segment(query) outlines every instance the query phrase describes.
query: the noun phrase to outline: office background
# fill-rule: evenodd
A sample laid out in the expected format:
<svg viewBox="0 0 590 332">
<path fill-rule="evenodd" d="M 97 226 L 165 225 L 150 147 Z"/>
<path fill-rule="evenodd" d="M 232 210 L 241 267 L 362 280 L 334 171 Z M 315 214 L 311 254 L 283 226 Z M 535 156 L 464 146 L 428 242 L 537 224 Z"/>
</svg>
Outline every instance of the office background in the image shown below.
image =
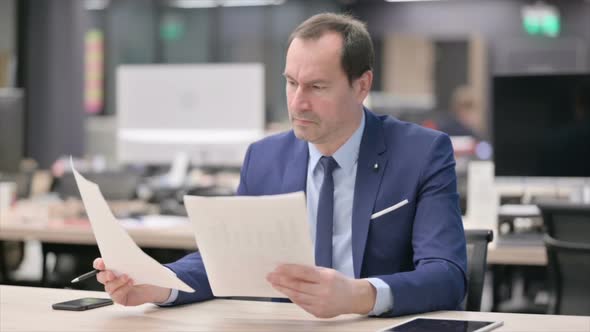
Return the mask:
<svg viewBox="0 0 590 332">
<path fill-rule="evenodd" d="M 549 305 L 545 248 L 541 239 L 543 225 L 540 211 L 497 209 L 511 203 L 535 203 L 536 198 L 556 198 L 588 202 L 590 195 L 590 169 L 579 168 L 572 179 L 568 171 L 574 163 L 584 165 L 588 142 L 569 154 L 577 156 L 559 166 L 557 174 L 532 174 L 530 169 L 518 169 L 518 156 L 505 159 L 505 175 L 518 177 L 502 183 L 498 205 L 488 212 L 488 206 L 476 205 L 482 213 L 469 215 L 467 172 L 471 161 L 494 161 L 494 145 L 516 128 L 521 132 L 545 126 L 547 133 L 559 127 L 547 127 L 552 122 L 534 123 L 534 111 L 517 122 L 508 116 L 515 104 L 511 104 L 503 97 L 506 107 L 500 110 L 496 85 L 503 82 L 526 95 L 522 79 L 561 79 L 562 84 L 548 83 L 557 100 L 567 108 L 576 89 L 589 94 L 590 56 L 590 0 L 556 0 L 540 2 L 525 0 L 464 0 L 393 2 L 381 0 L 300 0 L 270 1 L 253 7 L 237 0 L 237 6 L 222 6 L 223 1 L 108 0 L 0 0 L 0 115 L 0 180 L 15 181 L 13 175 L 48 169 L 55 175 L 59 159 L 70 155 L 88 161 L 88 173 L 108 174 L 112 181 L 110 197 L 135 199 L 144 195 L 162 211 L 172 214 L 183 212 L 177 198 L 187 193 L 231 195 L 232 179 L 217 186 L 225 177 L 217 175 L 226 168 L 235 173 L 236 165 L 201 165 L 193 161 L 194 172 L 201 166 L 215 179 L 197 174 L 206 184 L 188 188 L 179 184 L 170 191 L 152 177 L 168 170 L 169 164 L 120 163 L 117 154 L 118 96 L 117 71 L 121 66 L 134 65 L 260 63 L 264 67 L 263 102 L 264 131 L 271 132 L 289 127 L 285 100 L 283 72 L 287 38 L 292 30 L 307 17 L 324 11 L 347 12 L 366 22 L 376 50 L 374 89 L 367 103 L 373 110 L 448 132 L 452 135 L 472 138 L 454 140 L 463 212 L 467 220 L 492 217 L 488 225 L 498 235 L 516 234 L 512 243 L 535 241 L 533 255 L 515 263 L 492 259 L 487 285 L 485 310 L 546 313 Z M 558 17 L 547 33 L 526 25 L 526 10 L 549 10 Z M 470 102 L 471 115 L 468 124 L 458 122 L 452 109 L 455 100 Z M 73 190 L 66 177 L 49 189 L 65 194 Z M 212 116 L 228 116 L 224 110 L 210 109 Z M 30 192 L 19 187 L 18 196 L 25 199 Z M 72 270 L 78 272 L 87 269 L 82 265 Z M 568 96 L 560 99 L 556 96 L 563 92 Z M 534 91 L 528 103 L 534 102 Z"/>
<path fill-rule="evenodd" d="M 262 62 L 265 67 L 265 114 L 268 123 L 287 121 L 281 73 L 284 65 L 285 42 L 291 30 L 304 18 L 321 11 L 346 11 L 367 22 L 375 44 L 377 57 L 374 90 L 392 89 L 387 80 L 411 80 L 413 77 L 383 78 L 387 66 L 386 49 L 392 35 L 412 36 L 409 43 L 430 42 L 437 55 L 434 59 L 446 73 L 438 72 L 440 79 L 434 82 L 435 95 L 434 109 L 447 110 L 452 88 L 473 80 L 471 71 L 481 71 L 476 93 L 483 103 L 484 116 L 489 116 L 490 79 L 494 74 L 544 72 L 588 72 L 590 65 L 588 45 L 590 38 L 589 6 L 587 0 L 550 2 L 559 10 L 561 26 L 558 37 L 529 36 L 523 29 L 521 11 L 531 1 L 433 1 L 402 3 L 390 3 L 383 1 L 287 1 L 280 5 L 241 7 L 179 8 L 201 5 L 207 2 L 141 1 L 49 1 L 41 2 L 4 0 L 2 4 L 1 50 L 19 65 L 13 70 L 12 85 L 23 87 L 26 92 L 25 153 L 46 167 L 63 153 L 83 155 L 85 147 L 112 154 L 108 147 L 112 141 L 102 140 L 85 134 L 113 127 L 110 117 L 87 117 L 77 110 L 83 108 L 84 39 L 89 30 L 100 32 L 103 43 L 104 78 L 102 106 L 99 115 L 116 115 L 115 68 L 122 64 L 234 62 Z M 469 52 L 484 52 L 476 69 L 468 69 Z M 489 135 L 488 121 L 483 121 L 481 127 L 484 137 Z"/>
</svg>

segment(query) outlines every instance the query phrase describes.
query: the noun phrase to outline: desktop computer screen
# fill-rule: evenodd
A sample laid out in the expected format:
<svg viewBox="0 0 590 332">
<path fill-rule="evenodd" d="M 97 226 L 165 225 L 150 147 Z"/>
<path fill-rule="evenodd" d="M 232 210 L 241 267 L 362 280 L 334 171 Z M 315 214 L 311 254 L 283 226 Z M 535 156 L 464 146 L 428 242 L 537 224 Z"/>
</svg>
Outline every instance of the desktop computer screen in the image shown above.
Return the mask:
<svg viewBox="0 0 590 332">
<path fill-rule="evenodd" d="M 160 165 L 170 163 L 179 153 L 188 155 L 193 165 L 210 167 L 240 167 L 249 144 L 263 137 L 265 125 L 264 90 L 264 68 L 262 64 L 187 64 L 125 65 L 118 68 L 117 77 L 117 156 L 120 163 L 136 163 Z"/>
<path fill-rule="evenodd" d="M 564 74 L 501 76 L 493 77 L 493 145 L 496 176 L 557 177 L 590 177 L 590 73 L 588 74 Z"/>
</svg>

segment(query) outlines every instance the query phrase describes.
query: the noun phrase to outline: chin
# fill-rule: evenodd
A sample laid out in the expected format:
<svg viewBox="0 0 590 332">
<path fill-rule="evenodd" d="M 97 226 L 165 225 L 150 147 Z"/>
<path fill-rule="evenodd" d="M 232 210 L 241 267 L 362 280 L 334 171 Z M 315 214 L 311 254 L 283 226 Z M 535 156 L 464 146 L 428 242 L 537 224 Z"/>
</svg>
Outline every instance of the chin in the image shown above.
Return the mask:
<svg viewBox="0 0 590 332">
<path fill-rule="evenodd" d="M 300 128 L 297 128 L 297 126 L 293 126 L 293 130 L 296 137 L 299 139 L 306 141 L 310 141 L 310 139 L 311 135 L 307 132 L 304 130 Z"/>
</svg>

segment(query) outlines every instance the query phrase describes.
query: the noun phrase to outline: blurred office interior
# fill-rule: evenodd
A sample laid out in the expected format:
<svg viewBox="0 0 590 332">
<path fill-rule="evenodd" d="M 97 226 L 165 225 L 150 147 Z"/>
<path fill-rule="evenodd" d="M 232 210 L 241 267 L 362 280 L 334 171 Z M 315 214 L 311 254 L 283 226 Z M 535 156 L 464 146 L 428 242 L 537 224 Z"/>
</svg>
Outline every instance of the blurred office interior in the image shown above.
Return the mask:
<svg viewBox="0 0 590 332">
<path fill-rule="evenodd" d="M 575 228 L 566 232 L 585 234 L 576 243 L 590 240 L 590 0 L 443 0 L 435 1 L 351 0 L 0 0 L 0 283 L 72 288 L 68 280 L 90 269 L 92 259 L 99 255 L 68 163 L 71 155 L 78 170 L 99 185 L 115 214 L 130 232 L 145 226 L 153 231 L 139 246 L 162 263 L 174 260 L 195 248 L 182 199 L 183 195 L 233 195 L 238 184 L 240 164 L 249 143 L 289 127 L 283 76 L 287 40 L 292 30 L 307 17 L 326 11 L 349 13 L 366 22 L 376 50 L 373 89 L 365 103 L 371 110 L 448 133 L 452 138 L 465 228 L 492 229 L 495 238 L 489 246 L 481 310 L 534 313 L 569 313 L 590 315 L 590 295 L 581 305 L 583 312 L 558 311 L 555 302 L 566 303 L 559 290 L 569 278 L 559 275 L 555 266 L 573 265 L 543 240 L 549 233 L 546 221 L 570 223 Z M 177 226 L 189 237 L 168 245 L 154 239 Z M 74 287 L 101 289 L 94 280 Z"/>
</svg>

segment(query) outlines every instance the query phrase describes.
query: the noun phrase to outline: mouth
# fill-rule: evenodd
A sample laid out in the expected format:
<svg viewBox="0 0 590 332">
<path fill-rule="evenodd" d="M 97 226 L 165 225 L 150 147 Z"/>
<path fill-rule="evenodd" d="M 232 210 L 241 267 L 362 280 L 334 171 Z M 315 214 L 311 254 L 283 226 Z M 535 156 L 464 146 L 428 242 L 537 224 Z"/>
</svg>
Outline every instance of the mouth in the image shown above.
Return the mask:
<svg viewBox="0 0 590 332">
<path fill-rule="evenodd" d="M 292 120 L 293 124 L 302 125 L 308 125 L 315 124 L 315 121 L 313 121 L 305 119 L 297 118 L 293 118 Z"/>
</svg>

